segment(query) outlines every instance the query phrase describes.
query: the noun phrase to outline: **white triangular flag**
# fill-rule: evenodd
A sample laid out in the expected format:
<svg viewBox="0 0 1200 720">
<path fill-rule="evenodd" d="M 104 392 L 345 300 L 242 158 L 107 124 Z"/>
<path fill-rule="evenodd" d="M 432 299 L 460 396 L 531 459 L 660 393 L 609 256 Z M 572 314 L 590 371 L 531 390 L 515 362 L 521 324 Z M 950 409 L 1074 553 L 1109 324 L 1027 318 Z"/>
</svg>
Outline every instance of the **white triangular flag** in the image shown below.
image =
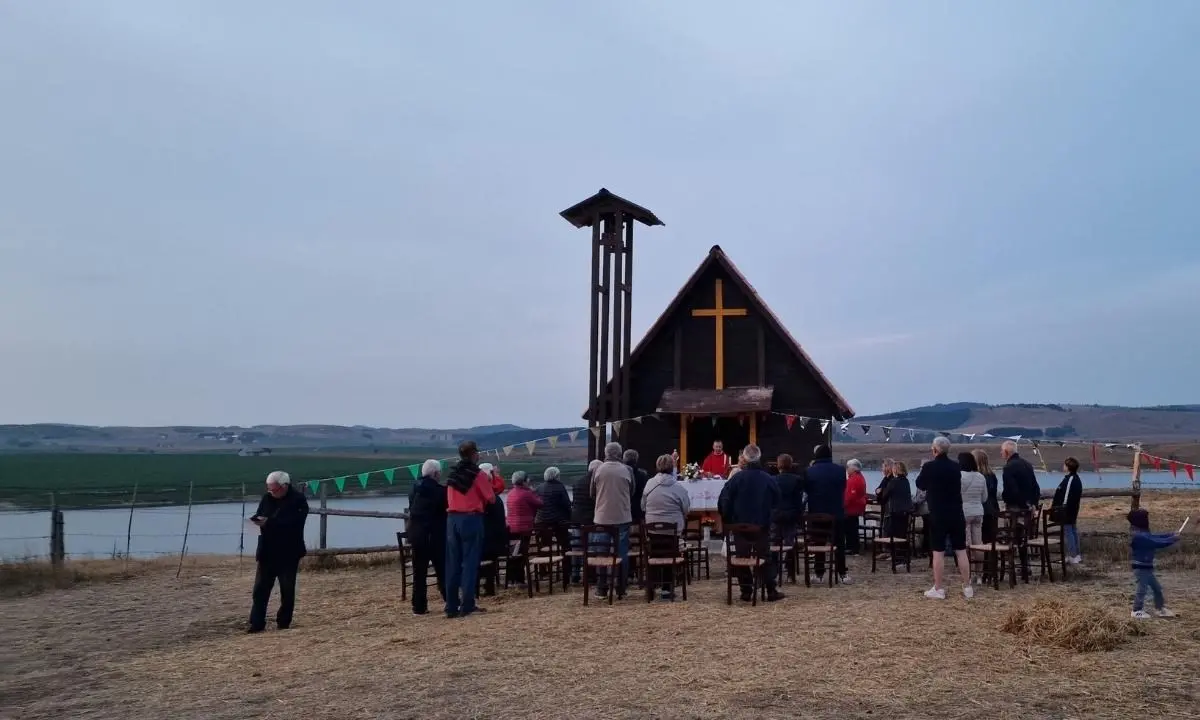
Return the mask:
<svg viewBox="0 0 1200 720">
<path fill-rule="evenodd" d="M 640 416 L 633 418 L 633 421 L 639 424 L 641 424 L 644 416 Z"/>
<path fill-rule="evenodd" d="M 849 422 L 841 422 L 839 428 L 839 429 L 842 434 L 848 434 L 848 428 Z"/>
<path fill-rule="evenodd" d="M 594 426 L 589 428 L 589 430 L 598 440 L 601 436 L 604 430 L 604 426 Z"/>
<path fill-rule="evenodd" d="M 525 443 L 525 445 L 530 455 L 533 455 L 536 445 L 536 440 L 532 440 Z"/>
<path fill-rule="evenodd" d="M 805 429 L 809 418 L 802 416 L 797 417 L 797 421 L 799 424 L 801 430 Z"/>
<path fill-rule="evenodd" d="M 505 456 L 511 455 L 510 454 L 514 447 L 513 445 L 508 445 L 503 447 L 503 451 Z"/>
<path fill-rule="evenodd" d="M 984 433 L 979 437 L 986 438 L 992 438 L 996 437 L 993 434 L 989 433 Z"/>
<path fill-rule="evenodd" d="M 822 420 L 820 426 L 822 434 L 825 434 L 829 426 L 830 422 L 826 420 Z"/>
<path fill-rule="evenodd" d="M 618 436 L 620 432 L 620 429 L 622 425 L 622 421 L 615 421 L 612 423 L 613 435 Z"/>
<path fill-rule="evenodd" d="M 961 434 L 969 440 L 967 441 L 972 441 L 976 437 L 976 433 L 963 433 Z"/>
<path fill-rule="evenodd" d="M 574 430 L 567 433 L 570 442 L 572 443 L 576 442 L 580 431 L 578 430 Z"/>
<path fill-rule="evenodd" d="M 1022 435 L 1015 435 L 1013 436 L 1008 436 L 1007 439 L 1016 442 L 1020 442 L 1022 438 Z"/>
</svg>

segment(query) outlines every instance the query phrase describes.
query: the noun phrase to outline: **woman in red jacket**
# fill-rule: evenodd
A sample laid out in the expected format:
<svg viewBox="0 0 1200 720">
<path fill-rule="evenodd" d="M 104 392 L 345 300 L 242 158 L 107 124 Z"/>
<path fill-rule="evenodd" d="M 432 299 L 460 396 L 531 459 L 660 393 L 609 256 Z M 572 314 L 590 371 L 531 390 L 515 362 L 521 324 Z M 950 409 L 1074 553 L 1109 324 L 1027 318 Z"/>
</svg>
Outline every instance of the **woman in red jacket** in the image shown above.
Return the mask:
<svg viewBox="0 0 1200 720">
<path fill-rule="evenodd" d="M 529 550 L 530 534 L 533 528 L 537 511 L 543 504 L 542 498 L 528 486 L 527 474 L 523 471 L 517 471 L 512 474 L 512 488 L 507 497 L 507 524 L 509 544 L 509 561 L 508 565 L 509 579 L 521 586 L 526 582 L 525 565 Z"/>
<path fill-rule="evenodd" d="M 859 551 L 859 527 L 862 516 L 866 513 L 867 493 L 865 476 L 863 475 L 860 460 L 852 459 L 846 462 L 847 480 L 843 498 L 845 515 L 844 526 L 844 542 L 847 555 L 857 555 Z"/>
</svg>

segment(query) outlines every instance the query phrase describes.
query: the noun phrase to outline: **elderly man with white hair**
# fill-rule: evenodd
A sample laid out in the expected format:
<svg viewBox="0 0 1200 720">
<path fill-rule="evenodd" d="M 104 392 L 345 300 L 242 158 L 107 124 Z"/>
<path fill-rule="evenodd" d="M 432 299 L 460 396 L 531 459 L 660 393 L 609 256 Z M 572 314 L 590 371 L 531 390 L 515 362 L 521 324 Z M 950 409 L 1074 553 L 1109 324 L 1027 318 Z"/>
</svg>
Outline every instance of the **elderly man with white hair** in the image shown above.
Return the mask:
<svg viewBox="0 0 1200 720">
<path fill-rule="evenodd" d="M 447 488 L 440 483 L 441 463 L 433 458 L 423 462 L 420 477 L 410 490 L 406 536 L 411 547 L 413 568 L 412 610 L 415 615 L 424 615 L 428 613 L 427 590 L 427 578 L 429 565 L 434 568 L 438 592 L 445 602 L 445 571 L 447 504 Z"/>
<path fill-rule="evenodd" d="M 595 502 L 594 521 L 596 525 L 617 526 L 617 551 L 620 561 L 616 572 L 615 591 L 619 600 L 625 596 L 628 570 L 629 534 L 632 521 L 632 500 L 635 484 L 634 476 L 623 462 L 622 446 L 616 442 L 609 442 L 604 449 L 604 462 L 595 470 L 591 482 L 591 494 Z M 605 571 L 601 570 L 598 587 L 598 596 L 606 599 L 610 588 L 610 579 Z"/>
<path fill-rule="evenodd" d="M 253 602 L 248 631 L 255 634 L 265 629 L 267 605 L 277 580 L 280 588 L 280 606 L 276 615 L 277 629 L 284 630 L 291 626 L 294 610 L 296 580 L 300 561 L 306 554 L 304 528 L 309 510 L 307 501 L 303 494 L 292 487 L 290 476 L 284 471 L 273 471 L 266 477 L 266 491 L 250 521 L 258 526 L 260 532 L 256 554 L 257 568 L 252 595 Z"/>
<path fill-rule="evenodd" d="M 934 581 L 933 587 L 925 593 L 925 597 L 932 599 L 945 599 L 946 595 L 943 579 L 945 548 L 948 540 L 955 554 L 962 579 L 962 593 L 967 600 L 973 597 L 974 591 L 970 583 L 970 566 L 966 550 L 966 522 L 963 510 L 961 486 L 961 470 L 959 465 L 949 457 L 950 441 L 945 436 L 939 436 L 934 439 L 931 447 L 933 459 L 923 465 L 916 480 L 917 488 L 926 492 L 931 528 L 930 536 Z"/>
</svg>

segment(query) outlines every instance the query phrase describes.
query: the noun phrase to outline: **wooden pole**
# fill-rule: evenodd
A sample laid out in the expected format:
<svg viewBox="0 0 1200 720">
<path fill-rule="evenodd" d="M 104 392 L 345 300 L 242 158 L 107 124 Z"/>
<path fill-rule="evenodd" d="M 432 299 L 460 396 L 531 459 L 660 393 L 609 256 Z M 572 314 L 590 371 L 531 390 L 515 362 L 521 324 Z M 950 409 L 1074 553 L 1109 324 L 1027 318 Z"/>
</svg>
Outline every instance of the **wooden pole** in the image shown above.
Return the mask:
<svg viewBox="0 0 1200 720">
<path fill-rule="evenodd" d="M 599 414 L 598 419 L 600 425 L 605 426 L 612 417 L 611 412 L 609 387 L 609 341 L 611 333 L 610 311 L 611 307 L 611 289 L 612 255 L 609 243 L 610 239 L 606 231 L 601 237 L 602 246 L 601 285 L 600 356 L 600 366 L 598 378 L 600 393 Z M 597 457 L 607 440 L 602 437 L 597 439 Z M 606 230 L 611 228 L 611 222 L 605 218 Z"/>
<path fill-rule="evenodd" d="M 51 563 L 53 568 L 58 569 L 62 566 L 65 555 L 65 544 L 63 540 L 64 523 L 62 512 L 58 505 L 55 493 L 51 493 L 51 528 L 50 545 Z"/>
<path fill-rule="evenodd" d="M 241 571 L 244 552 L 244 538 L 246 521 L 245 508 L 246 490 L 245 483 L 243 480 L 242 488 L 241 518 L 239 522 L 240 533 L 239 538 L 239 575 Z"/>
<path fill-rule="evenodd" d="M 125 568 L 127 571 L 131 547 L 131 535 L 134 512 L 138 487 L 137 480 L 135 484 L 133 491 L 130 504 L 130 509 L 127 527 L 127 540 L 125 554 Z"/>
<path fill-rule="evenodd" d="M 600 278 L 600 257 L 602 237 L 600 217 L 598 213 L 592 219 L 592 263 L 590 285 L 591 304 L 589 328 L 590 332 L 589 339 L 589 379 L 588 456 L 589 460 L 598 456 L 598 438 L 590 429 L 598 424 L 599 414 L 599 394 L 602 390 L 598 384 L 599 336 L 599 306 L 601 289 Z"/>
<path fill-rule="evenodd" d="M 683 466 L 688 465 L 688 431 L 689 415 L 685 413 L 679 415 L 680 427 L 680 465 L 679 470 L 682 474 Z"/>
<path fill-rule="evenodd" d="M 612 407 L 610 418 L 625 419 L 621 405 L 621 385 L 623 378 L 622 360 L 623 324 L 624 279 L 623 270 L 622 213 L 614 212 L 609 227 L 609 238 L 613 260 L 612 302 L 613 306 L 612 326 L 613 330 L 612 347 L 613 374 L 612 379 Z M 623 442 L 619 432 L 615 432 L 614 441 Z"/>
<path fill-rule="evenodd" d="M 188 505 L 187 512 L 187 516 L 185 524 L 185 530 L 176 577 L 178 579 L 181 573 L 184 558 L 186 551 L 187 541 L 190 530 L 190 520 L 192 512 L 192 505 L 194 481 L 189 481 Z"/>
<path fill-rule="evenodd" d="M 623 348 L 621 389 L 622 393 L 621 408 L 618 417 L 627 418 L 632 414 L 631 407 L 631 370 L 629 366 L 631 354 L 631 321 L 633 266 L 633 229 L 636 222 L 634 216 L 630 215 L 626 218 L 624 251 L 625 259 L 623 292 L 624 296 L 624 316 L 622 329 L 624 334 Z"/>
<path fill-rule="evenodd" d="M 327 548 L 327 533 L 328 515 L 323 511 L 327 510 L 327 494 L 328 482 L 320 482 L 320 507 L 321 511 L 319 525 L 319 548 L 323 550 Z"/>
<path fill-rule="evenodd" d="M 1142 449 L 1140 445 L 1135 446 L 1135 455 L 1133 463 L 1131 482 L 1131 509 L 1135 510 L 1140 507 L 1141 481 L 1141 469 L 1140 464 Z"/>
</svg>

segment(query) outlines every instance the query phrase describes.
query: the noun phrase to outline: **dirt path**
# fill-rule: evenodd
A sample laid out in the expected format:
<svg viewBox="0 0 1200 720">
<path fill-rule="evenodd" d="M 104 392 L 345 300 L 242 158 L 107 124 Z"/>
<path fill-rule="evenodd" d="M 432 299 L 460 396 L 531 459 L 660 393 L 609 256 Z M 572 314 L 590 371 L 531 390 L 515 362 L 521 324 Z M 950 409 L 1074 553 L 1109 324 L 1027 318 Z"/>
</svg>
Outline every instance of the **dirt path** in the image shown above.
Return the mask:
<svg viewBox="0 0 1200 720">
<path fill-rule="evenodd" d="M 1164 583 L 1182 619 L 1150 623 L 1150 634 L 1115 652 L 1081 655 L 1026 646 L 997 630 L 1008 608 L 1045 594 L 1100 603 L 1125 611 L 1129 590 L 1123 571 L 1066 584 L 984 592 L 968 606 L 961 598 L 934 604 L 919 597 L 929 578 L 924 567 L 910 576 L 858 574 L 861 583 L 836 589 L 791 587 L 784 603 L 756 608 L 724 606 L 724 584 L 716 579 L 693 586 L 689 602 L 582 607 L 580 592 L 528 600 L 518 593 L 486 601 L 490 614 L 459 621 L 413 616 L 399 603 L 397 574 L 388 568 L 302 573 L 297 620 L 292 630 L 251 636 L 241 632 L 247 609 L 251 572 L 224 564 L 189 567 L 179 581 L 170 567 L 118 584 L 96 585 L 0 603 L 0 718 L 321 718 L 796 717 L 1056 717 L 1125 718 L 1135 710 L 1154 717 L 1195 717 L 1200 707 L 1200 574 L 1184 571 L 1164 575 Z"/>
</svg>

